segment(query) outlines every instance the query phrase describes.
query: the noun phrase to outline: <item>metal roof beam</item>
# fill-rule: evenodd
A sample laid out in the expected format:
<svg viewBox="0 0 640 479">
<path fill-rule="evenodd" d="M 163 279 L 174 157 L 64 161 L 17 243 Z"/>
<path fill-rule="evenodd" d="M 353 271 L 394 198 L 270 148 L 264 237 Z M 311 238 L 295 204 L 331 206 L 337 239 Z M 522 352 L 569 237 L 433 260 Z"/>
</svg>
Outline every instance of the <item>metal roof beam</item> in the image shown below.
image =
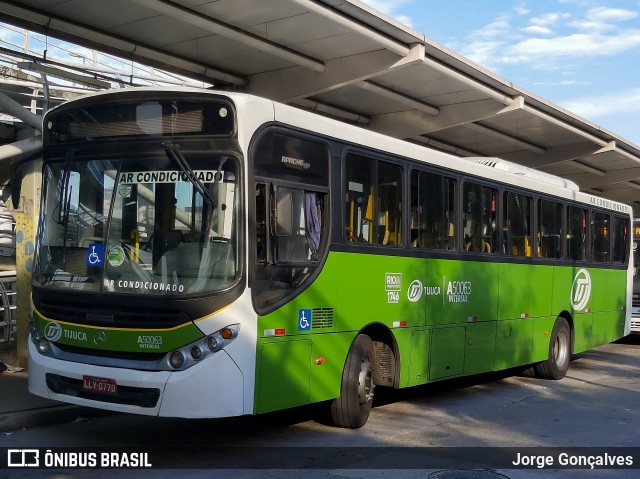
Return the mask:
<svg viewBox="0 0 640 479">
<path fill-rule="evenodd" d="M 465 127 L 485 135 L 488 135 L 516 146 L 533 152 L 541 155 L 545 153 L 546 149 L 508 134 L 490 127 L 477 123 L 466 123 Z"/>
<path fill-rule="evenodd" d="M 31 30 L 63 39 L 81 43 L 87 46 L 98 46 L 102 51 L 112 53 L 166 69 L 174 67 L 173 71 L 180 70 L 182 74 L 194 75 L 241 87 L 246 85 L 246 79 L 240 76 L 199 63 L 188 58 L 120 37 L 96 28 L 93 28 L 45 13 L 39 10 L 23 6 L 12 1 L 0 0 L 0 10 L 5 15 L 6 21 L 12 21 L 16 24 L 26 26 Z"/>
<path fill-rule="evenodd" d="M 299 99 L 292 105 L 311 111 L 348 121 L 357 124 L 367 125 L 370 121 L 368 117 L 360 115 L 356 113 L 344 110 L 334 106 L 323 103 L 310 99 Z"/>
<path fill-rule="evenodd" d="M 640 180 L 640 167 L 635 167 L 633 168 L 626 168 L 617 170 L 613 170 L 608 172 L 604 172 L 596 178 L 580 182 L 584 188 L 600 188 L 615 184 L 622 183 L 629 181 Z"/>
<path fill-rule="evenodd" d="M 475 157 L 484 156 L 480 154 L 480 153 L 464 149 L 454 145 L 449 144 L 444 142 L 420 135 L 408 139 L 406 140 L 419 143 L 423 145 L 453 154 L 464 157 Z"/>
<path fill-rule="evenodd" d="M 566 122 L 550 115 L 529 105 L 525 104 L 524 106 L 524 110 L 544 120 L 556 125 L 581 137 L 601 147 L 605 146 L 608 142 Z"/>
<path fill-rule="evenodd" d="M 168 0 L 128 0 L 154 11 L 182 21 L 210 32 L 241 43 L 266 53 L 273 55 L 309 69 L 316 72 L 324 72 L 325 66 L 323 62 L 243 30 L 234 26 L 230 25 Z"/>
<path fill-rule="evenodd" d="M 258 74 L 250 77 L 247 92 L 285 103 L 292 102 L 305 97 L 311 97 L 340 88 L 398 69 L 408 66 L 420 61 L 415 53 L 399 59 L 397 54 L 384 50 L 375 51 L 359 54 L 327 61 L 325 71 L 319 74 L 302 67 L 295 67 Z"/>
<path fill-rule="evenodd" d="M 581 162 L 576 159 L 573 159 L 566 162 L 583 171 L 590 173 L 599 177 L 604 177 L 606 173 L 604 171 L 585 164 Z"/>
<path fill-rule="evenodd" d="M 103 89 L 107 89 L 111 87 L 111 83 L 106 81 L 99 80 L 88 76 L 53 67 L 40 64 L 36 62 L 18 62 L 17 64 L 18 68 L 34 72 L 41 72 L 59 78 L 86 85 Z"/>
<path fill-rule="evenodd" d="M 37 136 L 18 141 L 13 143 L 0 146 L 0 162 L 10 159 L 23 154 L 35 153 L 42 148 L 42 143 L 41 136 Z"/>
<path fill-rule="evenodd" d="M 409 138 L 469 123 L 502 114 L 505 106 L 491 99 L 477 101 L 440 107 L 440 112 L 436 117 L 422 111 L 410 110 L 379 115 L 372 117 L 371 128 L 376 131 L 399 138 Z"/>
<path fill-rule="evenodd" d="M 425 65 L 438 71 L 468 86 L 474 90 L 482 93 L 496 101 L 500 102 L 504 105 L 511 105 L 514 100 L 513 98 L 459 71 L 432 58 L 425 55 L 423 62 Z"/>
<path fill-rule="evenodd" d="M 12 99 L 4 93 L 0 92 L 0 107 L 4 112 L 17 118 L 26 124 L 42 132 L 42 117 L 34 114 L 27 110 L 20 104 Z"/>
<path fill-rule="evenodd" d="M 370 81 L 360 81 L 355 85 L 364 90 L 371 92 L 383 97 L 393 100 L 426 113 L 434 116 L 438 115 L 440 111 L 439 108 L 421 101 L 409 96 Z"/>
<path fill-rule="evenodd" d="M 315 0 L 289 0 L 309 10 L 344 26 L 350 30 L 363 35 L 370 40 L 375 42 L 386 49 L 402 56 L 408 55 L 410 47 L 383 34 L 362 23 Z M 511 105 L 513 98 L 445 64 L 423 53 L 422 62 L 426 65 L 469 86 L 473 89 L 482 93 L 504 105 Z M 424 48 L 424 39 L 416 38 L 416 44 L 420 44 Z"/>
<path fill-rule="evenodd" d="M 500 157 L 506 160 L 522 164 L 532 168 L 541 168 L 552 165 L 587 157 L 599 151 L 592 143 L 586 142 L 578 143 L 548 148 L 544 155 L 535 154 L 529 151 L 519 151 L 501 154 Z"/>
<path fill-rule="evenodd" d="M 395 40 L 388 36 L 381 33 L 345 14 L 314 0 L 289 0 L 293 3 L 297 4 L 311 12 L 318 14 L 336 23 L 345 27 L 349 30 L 362 35 L 384 48 L 401 56 L 407 56 L 411 48 L 403 43 Z"/>
<path fill-rule="evenodd" d="M 640 157 L 632 154 L 622 149 L 618 148 L 616 141 L 610 141 L 609 143 L 599 150 L 594 153 L 594 155 L 605 153 L 614 152 L 622 156 L 635 162 L 640 164 Z"/>
</svg>

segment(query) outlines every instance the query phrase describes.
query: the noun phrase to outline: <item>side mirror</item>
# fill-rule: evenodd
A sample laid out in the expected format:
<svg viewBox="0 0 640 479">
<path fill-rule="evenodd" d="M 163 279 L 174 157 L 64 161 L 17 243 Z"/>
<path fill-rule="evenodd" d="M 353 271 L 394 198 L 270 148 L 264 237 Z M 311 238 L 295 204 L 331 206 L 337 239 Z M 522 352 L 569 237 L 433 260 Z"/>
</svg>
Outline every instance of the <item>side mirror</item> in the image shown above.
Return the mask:
<svg viewBox="0 0 640 479">
<path fill-rule="evenodd" d="M 292 222 L 293 214 L 293 202 L 292 193 L 285 191 L 277 191 L 276 199 L 276 236 L 291 236 L 293 228 Z"/>
</svg>

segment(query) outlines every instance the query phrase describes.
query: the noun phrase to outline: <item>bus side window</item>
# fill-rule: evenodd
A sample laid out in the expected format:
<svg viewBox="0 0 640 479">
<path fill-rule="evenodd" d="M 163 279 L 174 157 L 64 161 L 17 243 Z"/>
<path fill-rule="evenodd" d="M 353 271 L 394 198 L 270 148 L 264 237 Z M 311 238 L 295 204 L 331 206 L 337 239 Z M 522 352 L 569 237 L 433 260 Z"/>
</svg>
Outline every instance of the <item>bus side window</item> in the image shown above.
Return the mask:
<svg viewBox="0 0 640 479">
<path fill-rule="evenodd" d="M 345 177 L 346 200 L 345 207 L 345 236 L 348 242 L 353 242 L 397 246 L 402 245 L 402 168 L 389 162 L 381 161 L 355 154 L 348 154 L 346 158 Z"/>
<path fill-rule="evenodd" d="M 466 182 L 463 189 L 463 216 L 464 239 L 465 250 L 469 252 L 482 253 L 495 253 L 497 249 L 496 222 L 497 194 L 497 190 L 477 184 Z"/>
<path fill-rule="evenodd" d="M 578 207 L 570 206 L 567 210 L 567 259 L 575 261 L 583 261 L 587 259 L 587 210 Z"/>
<path fill-rule="evenodd" d="M 610 239 L 609 231 L 610 225 L 610 218 L 608 214 L 597 212 L 592 212 L 591 221 L 591 239 L 592 237 L 591 252 L 592 260 L 596 262 L 605 263 L 609 263 L 610 253 L 610 247 L 609 243 Z"/>
<path fill-rule="evenodd" d="M 531 238 L 532 198 L 527 196 L 510 192 L 505 192 L 503 196 L 503 206 L 504 210 L 503 223 L 503 253 L 507 255 L 531 257 Z"/>
<path fill-rule="evenodd" d="M 613 256 L 612 259 L 614 263 L 620 264 L 624 264 L 626 260 L 629 241 L 629 220 L 623 217 L 615 216 L 613 218 L 613 245 L 612 252 Z"/>
<path fill-rule="evenodd" d="M 411 200 L 412 209 L 411 224 L 411 243 L 413 247 L 419 248 L 455 250 L 455 226 L 456 222 L 455 213 L 455 180 L 439 175 L 427 172 L 412 171 Z"/>
<path fill-rule="evenodd" d="M 540 199 L 538 202 L 538 230 L 537 232 L 539 244 L 539 256 L 543 258 L 561 258 L 562 252 L 562 244 L 560 240 L 562 236 L 562 204 L 548 200 Z"/>
</svg>

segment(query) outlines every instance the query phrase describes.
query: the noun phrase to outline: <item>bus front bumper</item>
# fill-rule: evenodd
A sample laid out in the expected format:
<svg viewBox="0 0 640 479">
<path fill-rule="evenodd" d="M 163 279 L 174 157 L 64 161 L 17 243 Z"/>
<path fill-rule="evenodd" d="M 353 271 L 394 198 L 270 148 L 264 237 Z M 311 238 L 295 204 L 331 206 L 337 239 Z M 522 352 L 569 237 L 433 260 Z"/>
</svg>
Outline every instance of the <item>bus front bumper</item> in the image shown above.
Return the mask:
<svg viewBox="0 0 640 479">
<path fill-rule="evenodd" d="M 29 390 L 32 394 L 58 401 L 90 407 L 120 412 L 170 417 L 201 418 L 229 417 L 243 415 L 243 375 L 235 363 L 224 350 L 209 356 L 203 361 L 183 371 L 174 372 L 164 371 L 145 371 L 99 366 L 61 360 L 41 355 L 29 339 Z M 87 391 L 84 382 L 93 383 L 93 387 L 102 391 Z M 114 383 L 116 391 L 111 391 Z"/>
</svg>

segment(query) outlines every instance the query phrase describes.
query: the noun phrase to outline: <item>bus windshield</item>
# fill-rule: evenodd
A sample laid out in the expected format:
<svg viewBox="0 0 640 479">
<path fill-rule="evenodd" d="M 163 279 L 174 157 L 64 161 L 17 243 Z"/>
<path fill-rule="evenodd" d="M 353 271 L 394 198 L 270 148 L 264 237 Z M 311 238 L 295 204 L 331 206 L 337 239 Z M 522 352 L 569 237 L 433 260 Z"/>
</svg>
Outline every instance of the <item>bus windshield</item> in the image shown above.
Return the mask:
<svg viewBox="0 0 640 479">
<path fill-rule="evenodd" d="M 44 169 L 45 187 L 40 239 L 33 278 L 36 284 L 50 288 L 68 288 L 80 290 L 158 295 L 203 293 L 223 290 L 233 285 L 237 279 L 239 260 L 237 243 L 238 161 L 227 155 L 198 155 L 178 161 L 168 153 L 154 148 L 154 156 L 137 159 L 77 160 L 69 152 L 64 160 L 46 164 Z"/>
</svg>

